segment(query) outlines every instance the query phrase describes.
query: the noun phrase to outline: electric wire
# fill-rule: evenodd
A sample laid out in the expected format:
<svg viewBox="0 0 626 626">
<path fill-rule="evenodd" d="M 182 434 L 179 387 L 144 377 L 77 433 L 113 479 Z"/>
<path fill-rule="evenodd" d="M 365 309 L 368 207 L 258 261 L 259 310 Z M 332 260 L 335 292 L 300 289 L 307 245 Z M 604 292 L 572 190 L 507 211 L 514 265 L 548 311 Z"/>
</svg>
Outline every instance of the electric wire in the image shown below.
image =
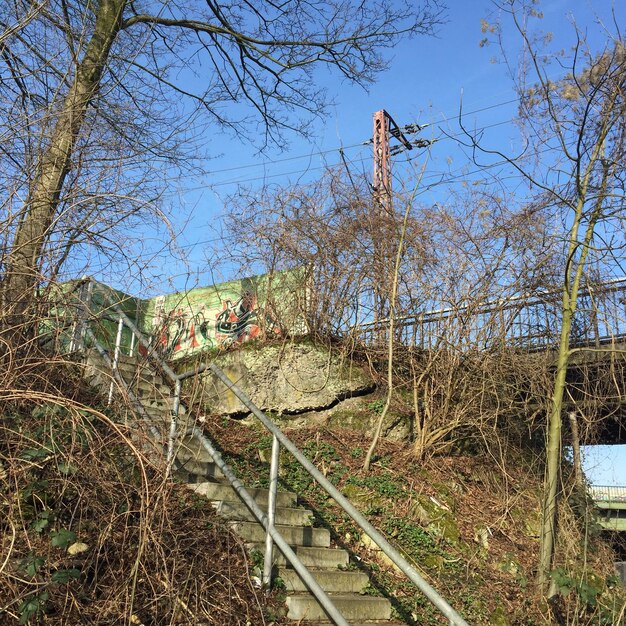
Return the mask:
<svg viewBox="0 0 626 626">
<path fill-rule="evenodd" d="M 482 166 L 472 170 L 465 171 L 443 173 L 437 173 L 427 174 L 422 177 L 422 182 L 425 183 L 423 193 L 431 191 L 434 186 L 447 185 L 460 182 L 471 182 L 471 177 L 484 172 L 495 167 L 506 165 L 506 162 L 502 161 L 488 166 Z M 186 244 L 176 246 L 176 250 L 189 250 L 203 246 L 216 243 L 223 243 L 226 238 L 219 237 L 215 237 L 197 242 Z M 137 260 L 144 259 L 172 258 L 173 255 L 166 249 L 162 248 L 161 250 L 135 255 L 133 258 Z M 96 271 L 101 271 L 110 265 L 110 261 L 97 266 L 89 265 Z M 505 181 L 518 179 L 519 175 L 514 174 L 506 177 L 499 176 L 499 180 Z M 371 160 L 368 157 L 364 157 L 353 161 L 359 163 Z M 315 171 L 326 167 L 322 166 L 303 171 Z M 509 122 L 500 122 L 483 128 L 491 127 Z M 429 181 L 434 181 L 434 185 L 428 185 Z M 302 171 L 298 170 L 293 173 L 302 173 Z"/>
<path fill-rule="evenodd" d="M 190 187 L 185 187 L 186 192 L 200 191 L 233 185 L 240 185 L 253 182 L 258 182 L 324 170 L 329 166 L 326 164 L 317 166 L 269 174 L 247 178 L 237 178 L 225 181 L 221 181 Z M 336 153 L 340 153 L 341 150 L 345 150 L 357 147 L 364 147 L 364 144 L 352 144 L 352 145 L 312 154 L 307 156 L 316 156 L 317 154 Z M 474 132 L 478 132 L 505 125 L 510 124 L 510 119 L 476 128 Z M 462 131 L 455 134 L 447 135 L 439 141 L 446 139 L 452 139 L 465 135 Z M 370 160 L 370 156 L 351 160 L 354 162 L 361 163 Z M 332 167 L 342 164 L 338 162 L 330 165 Z M 293 160 L 297 159 L 305 157 L 294 157 Z"/>
<path fill-rule="evenodd" d="M 277 159 L 265 161 L 261 163 L 230 167 L 211 171 L 210 175 L 273 165 L 337 153 L 341 156 L 345 166 L 345 150 L 367 147 L 368 141 L 346 146 Z M 328 165 L 319 166 L 260 176 L 219 182 L 185 189 L 185 191 L 204 190 L 208 187 L 212 188 L 238 184 L 242 184 L 319 171 L 325 169 Z M 485 171 L 486 166 L 473 170 L 450 174 L 433 173 L 423 177 L 422 182 L 436 181 L 434 186 L 443 185 L 465 180 L 474 175 Z M 172 259 L 176 256 L 170 252 L 165 244 L 160 250 L 142 253 L 133 257 L 135 262 L 144 260 L 146 265 L 165 258 Z M 177 251 L 197 249 L 212 244 L 225 242 L 221 236 L 192 243 L 175 246 Z M 490 110 L 516 102 L 516 98 L 496 103 L 467 112 L 463 115 L 471 115 Z M 85 260 L 86 265 L 93 272 L 100 273 L 115 264 L 115 260 L 109 259 L 96 265 Z M 509 119 L 473 129 L 473 132 L 479 132 L 511 123 Z M 184 277 L 188 278 L 192 275 L 201 275 L 199 271 L 190 272 L 188 271 L 168 277 L 169 281 Z M 462 131 L 453 134 L 447 133 L 441 140 L 448 140 L 467 135 Z M 370 160 L 368 156 L 355 159 L 351 159 L 351 163 L 363 163 Z M 424 191 L 429 191 L 433 186 L 427 184 Z M 451 121 L 449 117 L 444 116 L 442 122 Z M 185 260 L 181 259 L 175 261 L 181 263 Z M 516 178 L 511 176 L 506 179 Z M 487 168 L 496 166 L 492 165 Z"/>
<path fill-rule="evenodd" d="M 366 147 L 370 144 L 370 140 L 360 142 L 335 148 L 330 148 L 325 150 L 315 151 L 303 154 L 276 159 L 269 159 L 256 163 L 252 163 L 207 171 L 207 176 L 262 167 L 309 158 L 331 154 L 338 153 L 342 150 L 347 150 Z M 467 116 L 501 107 L 517 102 L 517 99 L 510 99 L 466 112 L 462 115 Z M 442 113 L 442 119 L 435 123 L 438 126 L 455 118 Z M 481 127 L 477 130 L 483 130 L 508 123 L 512 120 L 507 120 L 502 122 Z M 179 178 L 195 178 L 197 175 L 180 176 Z M 297 170 L 287 174 L 304 172 L 308 170 Z M 220 185 L 233 183 L 233 181 L 229 181 L 224 183 L 216 183 Z M 460 133 L 452 136 L 458 136 L 463 133 Z"/>
</svg>

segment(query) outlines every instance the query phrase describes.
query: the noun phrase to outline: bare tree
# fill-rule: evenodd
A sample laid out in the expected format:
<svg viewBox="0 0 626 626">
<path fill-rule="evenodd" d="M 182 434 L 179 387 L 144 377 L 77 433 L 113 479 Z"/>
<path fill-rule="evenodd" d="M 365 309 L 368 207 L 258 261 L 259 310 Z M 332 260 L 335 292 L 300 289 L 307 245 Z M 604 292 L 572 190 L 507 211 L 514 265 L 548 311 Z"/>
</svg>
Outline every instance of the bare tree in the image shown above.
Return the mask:
<svg viewBox="0 0 626 626">
<path fill-rule="evenodd" d="M 309 268 L 303 287 L 310 293 L 307 310 L 309 327 L 316 336 L 342 336 L 348 346 L 357 345 L 378 369 L 386 369 L 387 400 L 384 405 L 413 415 L 414 451 L 420 458 L 448 449 L 460 439 L 487 440 L 498 423 L 502 424 L 515 413 L 520 432 L 534 420 L 547 392 L 545 385 L 547 361 L 515 356 L 515 343 L 510 337 L 512 325 L 529 327 L 526 331 L 545 336 L 547 329 L 531 327 L 518 316 L 526 301 L 520 294 L 531 294 L 554 286 L 554 251 L 545 245 L 547 225 L 539 208 L 516 207 L 514 197 L 494 193 L 493 189 L 472 188 L 463 194 L 450 194 L 450 203 L 424 207 L 411 194 L 399 195 L 393 205 L 401 210 L 380 227 L 380 211 L 374 210 L 369 188 L 354 175 L 350 178 L 340 171 L 330 169 L 319 181 L 299 187 L 263 189 L 261 193 L 242 192 L 225 203 L 230 207 L 224 246 L 233 253 L 227 260 L 245 274 L 252 271 L 273 272 L 284 269 Z M 378 269 L 372 266 L 377 239 L 382 231 L 393 234 L 385 244 L 397 250 L 395 278 L 390 284 L 381 284 Z M 374 285 L 395 306 L 392 319 L 375 319 Z M 387 346 L 379 344 L 380 335 L 390 338 Z M 386 428 L 384 412 L 378 428 Z M 507 305 L 507 298 L 518 298 Z"/>
<path fill-rule="evenodd" d="M 492 152 L 506 159 L 531 185 L 536 199 L 560 226 L 552 245 L 560 252 L 562 272 L 560 279 L 561 298 L 558 355 L 548 414 L 547 452 L 539 576 L 540 586 L 545 586 L 553 563 L 557 529 L 557 513 L 562 455 L 562 425 L 567 372 L 573 351 L 572 336 L 577 317 L 578 300 L 581 287 L 592 282 L 595 275 L 622 271 L 619 256 L 624 244 L 621 224 L 626 206 L 624 166 L 626 155 L 626 48 L 619 26 L 602 26 L 606 44 L 603 50 L 594 50 L 581 32 L 574 28 L 575 42 L 570 56 L 552 55 L 542 48 L 551 40 L 532 31 L 532 19 L 541 16 L 535 4 L 509 0 L 500 7 L 513 23 L 522 41 L 524 65 L 519 85 L 520 119 L 524 125 L 527 144 L 524 159 Z M 550 78 L 551 61 L 557 58 L 560 74 L 566 66 L 569 72 L 557 80 Z M 473 136 L 471 145 L 483 154 L 490 152 Z M 499 28 L 496 24 L 492 30 L 499 34 Z"/>
<path fill-rule="evenodd" d="M 185 167 L 202 149 L 190 129 L 225 127 L 240 136 L 260 137 L 260 145 L 283 142 L 284 131 L 308 132 L 307 122 L 324 108 L 326 93 L 315 85 L 315 68 L 329 67 L 357 84 L 367 85 L 386 64 L 381 53 L 403 36 L 429 33 L 442 18 L 442 8 L 434 1 L 417 7 L 412 3 L 290 0 L 279 4 L 256 2 L 200 2 L 104 0 L 91 1 L 51 0 L 36 6 L 26 0 L 2 1 L 0 60 L 3 80 L 0 86 L 2 173 L 8 194 L 2 201 L 4 246 L 2 293 L 6 327 L 22 326 L 32 303 L 33 290 L 45 277 L 44 259 L 53 251 L 53 267 L 64 261 L 76 245 L 112 238 L 120 217 L 133 217 L 147 206 L 159 206 L 158 172 Z"/>
</svg>

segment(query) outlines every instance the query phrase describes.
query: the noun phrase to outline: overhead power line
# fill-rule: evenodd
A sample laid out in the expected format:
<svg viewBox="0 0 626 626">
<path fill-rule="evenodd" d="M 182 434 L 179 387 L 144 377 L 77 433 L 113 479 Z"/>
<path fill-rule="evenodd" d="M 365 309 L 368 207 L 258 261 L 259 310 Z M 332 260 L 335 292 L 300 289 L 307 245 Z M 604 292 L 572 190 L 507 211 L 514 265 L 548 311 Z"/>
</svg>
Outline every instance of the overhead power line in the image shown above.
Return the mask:
<svg viewBox="0 0 626 626">
<path fill-rule="evenodd" d="M 324 170 L 327 166 L 325 165 L 316 166 L 276 173 L 267 173 L 259 176 L 255 176 L 247 178 L 236 178 L 225 181 L 221 181 L 185 188 L 185 191 L 200 191 L 209 188 L 217 188 L 231 185 L 235 185 L 269 180 L 289 176 L 305 174 L 306 173 Z M 329 153 L 336 153 L 341 157 L 341 151 L 357 147 L 363 148 L 368 145 L 369 141 L 363 143 L 355 144 L 348 146 L 325 151 L 324 154 Z M 510 124 L 510 119 L 476 128 L 476 132 L 480 132 L 503 125 Z M 463 136 L 463 131 L 455 134 L 449 134 L 438 140 L 452 139 Z M 357 163 L 369 162 L 370 156 L 359 158 L 353 161 Z M 341 165 L 341 161 L 330 165 L 332 166 Z M 241 169 L 242 168 L 229 168 L 229 171 Z M 294 157 L 288 160 L 295 160 L 302 157 Z"/>
<path fill-rule="evenodd" d="M 318 151 L 310 152 L 278 159 L 270 159 L 258 162 L 211 170 L 206 174 L 213 175 L 256 168 L 269 166 L 281 163 L 316 157 L 339 152 L 341 150 L 347 150 L 362 147 L 371 143 L 371 139 L 366 141 L 344 146 Z M 517 102 L 517 99 L 511 99 L 469 111 L 463 114 L 467 116 L 486 111 Z M 438 125 L 455 119 L 450 115 L 444 115 L 441 120 L 435 123 Z M 420 127 L 418 124 L 410 124 L 405 127 L 408 133 L 411 126 Z M 192 174 L 184 177 L 193 178 L 197 176 Z M 427 125 L 421 125 L 422 128 Z M 482 128 L 487 128 L 490 126 L 486 126 Z"/>
</svg>

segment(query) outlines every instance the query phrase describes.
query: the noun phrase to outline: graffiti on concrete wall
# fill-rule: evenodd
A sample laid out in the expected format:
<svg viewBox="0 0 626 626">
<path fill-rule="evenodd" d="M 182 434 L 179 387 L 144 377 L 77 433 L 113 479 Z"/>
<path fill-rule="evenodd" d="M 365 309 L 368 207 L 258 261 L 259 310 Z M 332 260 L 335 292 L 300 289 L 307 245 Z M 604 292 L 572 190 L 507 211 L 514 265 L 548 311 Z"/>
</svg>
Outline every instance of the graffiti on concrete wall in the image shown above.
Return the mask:
<svg viewBox="0 0 626 626">
<path fill-rule="evenodd" d="M 175 358 L 206 349 L 231 347 L 259 337 L 263 334 L 279 335 L 278 326 L 268 307 L 260 307 L 253 279 L 247 279 L 220 286 L 194 290 L 176 298 L 172 296 L 160 296 L 154 299 L 154 308 L 152 314 L 152 340 L 157 352 L 164 357 Z"/>
<path fill-rule="evenodd" d="M 226 300 L 223 304 L 223 309 L 218 315 L 216 319 L 215 335 L 219 345 L 232 345 L 256 338 L 262 333 L 259 323 L 260 313 L 256 295 L 250 292 L 246 292 L 234 303 L 230 300 Z M 272 321 L 265 316 L 266 329 Z"/>
</svg>

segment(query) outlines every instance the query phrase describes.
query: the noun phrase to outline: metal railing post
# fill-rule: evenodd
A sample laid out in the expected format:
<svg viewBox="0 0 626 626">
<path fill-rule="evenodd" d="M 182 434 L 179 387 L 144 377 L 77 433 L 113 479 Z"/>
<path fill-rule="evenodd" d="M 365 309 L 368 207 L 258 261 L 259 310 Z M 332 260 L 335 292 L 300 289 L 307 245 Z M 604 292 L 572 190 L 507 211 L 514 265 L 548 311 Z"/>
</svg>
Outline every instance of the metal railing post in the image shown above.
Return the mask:
<svg viewBox="0 0 626 626">
<path fill-rule="evenodd" d="M 86 301 L 87 313 L 91 312 L 91 307 L 93 296 L 93 287 L 94 287 L 92 279 L 87 277 L 86 280 L 87 287 L 86 292 Z M 87 334 L 87 322 L 86 318 L 83 318 L 80 330 L 79 340 L 80 338 L 80 348 L 84 350 L 85 344 L 85 338 Z"/>
<path fill-rule="evenodd" d="M 81 348 L 80 335 L 82 328 L 82 321 L 85 316 L 83 306 L 83 298 L 85 290 L 85 283 L 82 283 L 78 291 L 78 295 L 79 303 L 76 310 L 75 319 L 72 325 L 71 336 L 69 347 L 70 353 L 74 352 Z"/>
<path fill-rule="evenodd" d="M 272 449 L 271 454 L 270 477 L 268 499 L 268 528 L 266 532 L 266 539 L 263 578 L 263 587 L 268 590 L 271 588 L 272 576 L 273 554 L 273 540 L 269 529 L 274 528 L 275 522 L 276 496 L 278 480 L 280 449 L 280 443 L 276 435 L 273 435 Z"/>
<path fill-rule="evenodd" d="M 114 352 L 114 356 L 112 362 L 112 369 L 117 371 L 118 367 L 120 354 L 122 335 L 123 331 L 124 321 L 121 314 L 118 319 L 118 324 L 115 345 Z M 114 387 L 114 381 L 112 380 L 109 387 L 108 402 L 109 406 L 112 402 Z"/>
<path fill-rule="evenodd" d="M 180 378 L 177 378 L 175 384 L 175 391 L 171 414 L 167 445 L 167 455 L 166 459 L 167 465 L 167 471 L 169 475 L 174 458 L 174 444 L 176 436 L 178 419 L 180 408 L 180 401 L 182 386 L 182 382 Z"/>
<path fill-rule="evenodd" d="M 85 333 L 92 343 L 94 347 L 107 366 L 111 368 L 113 375 L 119 383 L 121 388 L 125 389 L 126 393 L 141 417 L 146 422 L 151 433 L 155 440 L 160 441 L 162 435 L 154 425 L 149 415 L 141 403 L 139 399 L 130 388 L 117 369 L 113 369 L 112 362 L 109 355 L 106 350 L 99 342 L 92 329 L 86 326 Z"/>
<path fill-rule="evenodd" d="M 73 352 L 84 349 L 85 328 L 90 308 L 92 289 L 92 285 L 91 280 L 87 277 L 83 277 L 78 294 L 79 301 L 76 314 L 76 319 L 72 327 L 72 334 L 69 347 L 70 352 Z"/>
</svg>

